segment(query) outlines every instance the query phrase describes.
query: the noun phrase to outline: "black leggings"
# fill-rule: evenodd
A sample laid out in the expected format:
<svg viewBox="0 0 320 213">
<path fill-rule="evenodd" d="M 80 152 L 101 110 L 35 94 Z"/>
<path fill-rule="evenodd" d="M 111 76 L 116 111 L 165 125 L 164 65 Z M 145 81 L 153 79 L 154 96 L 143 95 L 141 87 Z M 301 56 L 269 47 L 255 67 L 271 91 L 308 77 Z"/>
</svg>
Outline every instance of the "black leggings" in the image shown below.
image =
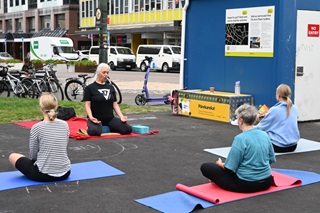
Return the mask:
<svg viewBox="0 0 320 213">
<path fill-rule="evenodd" d="M 269 177 L 263 180 L 252 182 L 243 180 L 237 177 L 236 173 L 232 171 L 227 169 L 223 169 L 214 163 L 204 163 L 201 167 L 201 171 L 204 176 L 223 189 L 230 191 L 236 192 L 249 193 L 261 191 L 266 190 L 272 185 L 272 176 Z"/>
<path fill-rule="evenodd" d="M 295 150 L 297 146 L 297 144 L 293 145 L 294 146 L 284 147 L 280 147 L 273 144 L 274 152 L 279 153 L 291 152 L 295 151 Z"/>
<path fill-rule="evenodd" d="M 106 124 L 105 125 L 102 121 L 98 124 L 94 123 L 89 119 L 87 119 L 87 128 L 88 126 L 87 133 L 91 136 L 100 136 L 102 133 L 102 125 L 107 126 L 109 127 L 111 132 L 123 134 L 130 134 L 132 131 L 132 127 L 128 124 L 126 122 L 122 122 L 118 117 L 114 117 Z"/>
<path fill-rule="evenodd" d="M 33 162 L 36 162 L 26 157 L 22 157 L 17 160 L 15 165 L 16 169 L 17 169 L 28 178 L 35 181 L 42 182 L 52 182 L 64 180 L 68 178 L 71 172 L 70 173 L 70 169 L 67 173 L 60 177 L 56 177 L 45 174 L 40 172 L 37 165 Z"/>
</svg>

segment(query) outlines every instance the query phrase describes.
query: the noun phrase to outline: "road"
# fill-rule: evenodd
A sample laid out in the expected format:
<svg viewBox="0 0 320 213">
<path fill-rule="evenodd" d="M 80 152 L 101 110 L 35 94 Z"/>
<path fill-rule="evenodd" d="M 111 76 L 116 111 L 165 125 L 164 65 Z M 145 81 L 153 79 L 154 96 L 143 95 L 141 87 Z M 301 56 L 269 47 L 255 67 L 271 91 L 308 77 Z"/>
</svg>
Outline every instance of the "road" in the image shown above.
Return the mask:
<svg viewBox="0 0 320 213">
<path fill-rule="evenodd" d="M 141 93 L 144 81 L 145 73 L 138 71 L 120 71 L 111 71 L 109 75 L 111 79 L 115 82 L 120 89 L 122 93 L 123 97 L 123 103 L 131 105 L 136 105 L 134 99 L 137 94 Z M 149 92 L 151 97 L 161 97 L 166 94 L 172 92 L 170 90 L 179 89 L 179 73 L 170 73 L 154 72 L 150 72 L 149 76 L 148 87 Z M 61 72 L 57 71 L 57 76 L 63 83 L 63 89 L 64 87 L 64 83 L 66 78 L 71 77 L 76 77 L 79 73 Z M 149 103 L 149 105 L 154 106 L 158 106 L 165 105 L 161 102 L 159 103 Z M 87 74 L 92 75 L 92 72 Z"/>
</svg>

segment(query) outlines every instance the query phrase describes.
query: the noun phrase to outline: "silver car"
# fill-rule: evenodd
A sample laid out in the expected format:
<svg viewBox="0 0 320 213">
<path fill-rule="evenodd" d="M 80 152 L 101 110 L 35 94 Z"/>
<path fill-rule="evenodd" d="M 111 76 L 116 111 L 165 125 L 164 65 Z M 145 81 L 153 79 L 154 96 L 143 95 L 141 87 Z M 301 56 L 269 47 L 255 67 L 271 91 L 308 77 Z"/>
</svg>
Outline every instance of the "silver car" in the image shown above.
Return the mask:
<svg viewBox="0 0 320 213">
<path fill-rule="evenodd" d="M 6 61 L 7 60 L 14 59 L 9 53 L 5 52 L 0 52 L 0 60 Z"/>
</svg>

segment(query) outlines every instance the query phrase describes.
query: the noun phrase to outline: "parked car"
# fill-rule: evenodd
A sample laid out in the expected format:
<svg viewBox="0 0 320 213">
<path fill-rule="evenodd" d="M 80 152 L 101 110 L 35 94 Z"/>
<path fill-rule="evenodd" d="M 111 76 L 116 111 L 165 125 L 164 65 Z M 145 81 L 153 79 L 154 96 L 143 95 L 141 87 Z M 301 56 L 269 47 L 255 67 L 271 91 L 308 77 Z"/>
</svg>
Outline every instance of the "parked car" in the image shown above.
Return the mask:
<svg viewBox="0 0 320 213">
<path fill-rule="evenodd" d="M 133 52 L 130 48 L 126 47 L 116 46 L 109 46 L 108 51 L 108 63 L 110 66 L 111 70 L 116 70 L 117 68 L 121 69 L 121 68 L 129 71 L 135 68 L 136 68 L 136 58 Z M 94 61 L 98 64 L 99 64 L 99 46 L 93 46 L 90 48 L 89 59 L 89 60 Z"/>
<path fill-rule="evenodd" d="M 89 58 L 89 54 L 90 50 L 77 50 L 79 51 L 75 51 L 77 52 L 79 56 L 79 60 L 88 60 Z"/>
<path fill-rule="evenodd" d="M 139 45 L 138 47 L 136 60 L 137 66 L 138 67 L 140 67 L 141 71 L 144 72 L 147 70 L 147 64 L 142 60 L 144 60 L 146 56 L 152 57 L 153 59 L 153 67 L 151 67 L 151 69 L 156 70 L 161 70 L 164 72 L 168 72 L 171 70 L 180 70 L 181 46 L 163 45 Z"/>
<path fill-rule="evenodd" d="M 4 61 L 12 59 L 14 59 L 9 53 L 5 52 L 0 52 L 0 60 L 4 60 Z"/>
</svg>

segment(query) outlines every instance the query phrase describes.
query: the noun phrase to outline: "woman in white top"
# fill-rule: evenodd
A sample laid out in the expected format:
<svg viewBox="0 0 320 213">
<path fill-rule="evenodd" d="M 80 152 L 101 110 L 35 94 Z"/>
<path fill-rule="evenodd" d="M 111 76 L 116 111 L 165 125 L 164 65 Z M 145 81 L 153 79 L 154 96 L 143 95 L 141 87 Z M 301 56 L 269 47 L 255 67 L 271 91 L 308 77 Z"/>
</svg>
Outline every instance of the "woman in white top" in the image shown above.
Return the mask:
<svg viewBox="0 0 320 213">
<path fill-rule="evenodd" d="M 56 97 L 49 93 L 45 93 L 40 97 L 39 102 L 40 108 L 43 115 L 43 121 L 40 122 L 34 125 L 31 129 L 29 141 L 29 158 L 19 153 L 14 153 L 10 154 L 9 159 L 10 163 L 18 170 L 31 180 L 43 182 L 49 182 L 63 180 L 68 178 L 70 174 L 70 167 L 71 169 L 70 161 L 67 154 L 67 146 L 69 139 L 69 129 L 68 124 L 64 121 L 56 118 L 57 116 L 57 112 L 58 102 Z"/>
</svg>

